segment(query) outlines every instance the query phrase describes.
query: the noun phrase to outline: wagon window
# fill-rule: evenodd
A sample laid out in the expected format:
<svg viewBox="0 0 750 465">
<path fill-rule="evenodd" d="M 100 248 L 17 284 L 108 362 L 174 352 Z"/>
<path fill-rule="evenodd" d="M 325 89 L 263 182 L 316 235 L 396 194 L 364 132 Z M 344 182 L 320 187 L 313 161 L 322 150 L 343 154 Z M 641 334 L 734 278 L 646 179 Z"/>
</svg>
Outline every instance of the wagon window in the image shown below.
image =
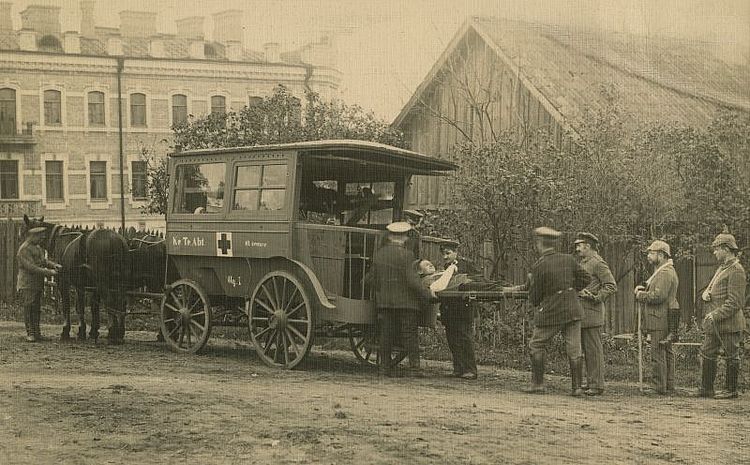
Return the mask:
<svg viewBox="0 0 750 465">
<path fill-rule="evenodd" d="M 259 165 L 237 166 L 235 175 L 236 177 L 233 206 L 233 210 L 259 210 L 274 211 L 283 210 L 285 206 L 287 175 L 287 164 L 269 164 L 267 165 Z"/>
<path fill-rule="evenodd" d="M 177 167 L 175 186 L 177 190 L 176 194 L 175 213 L 189 213 L 193 214 L 212 213 L 218 213 L 223 211 L 226 167 L 224 163 L 204 163 L 200 164 L 184 164 Z"/>
</svg>

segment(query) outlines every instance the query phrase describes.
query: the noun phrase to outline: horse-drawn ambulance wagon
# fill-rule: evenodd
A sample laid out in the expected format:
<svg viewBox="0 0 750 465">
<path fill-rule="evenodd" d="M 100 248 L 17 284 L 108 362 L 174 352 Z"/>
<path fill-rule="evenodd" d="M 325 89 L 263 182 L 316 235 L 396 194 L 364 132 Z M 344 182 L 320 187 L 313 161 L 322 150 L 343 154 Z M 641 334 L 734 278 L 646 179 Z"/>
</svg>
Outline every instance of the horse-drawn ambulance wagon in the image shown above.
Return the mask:
<svg viewBox="0 0 750 465">
<path fill-rule="evenodd" d="M 213 325 L 228 321 L 246 321 L 254 348 L 267 365 L 291 368 L 302 362 L 316 336 L 349 336 L 356 356 L 368 361 L 372 355 L 371 339 L 377 318 L 364 277 L 387 224 L 401 218 L 413 175 L 441 175 L 457 168 L 453 163 L 382 144 L 347 140 L 337 140 L 248 147 L 194 150 L 174 153 L 169 156 L 169 183 L 166 237 L 167 259 L 167 284 L 160 310 L 162 335 L 175 351 L 198 352 L 207 342 Z"/>
</svg>

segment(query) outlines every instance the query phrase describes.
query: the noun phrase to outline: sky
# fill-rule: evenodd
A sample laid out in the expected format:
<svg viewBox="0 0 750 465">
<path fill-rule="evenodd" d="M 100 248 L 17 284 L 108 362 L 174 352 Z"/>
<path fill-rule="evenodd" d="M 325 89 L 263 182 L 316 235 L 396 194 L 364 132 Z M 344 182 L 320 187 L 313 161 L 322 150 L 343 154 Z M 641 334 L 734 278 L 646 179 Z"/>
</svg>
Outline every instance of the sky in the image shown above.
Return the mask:
<svg viewBox="0 0 750 465">
<path fill-rule="evenodd" d="M 390 121 L 396 116 L 465 20 L 473 14 L 591 29 L 601 29 L 653 37 L 676 37 L 713 43 L 717 54 L 727 61 L 749 64 L 750 58 L 750 0 L 246 0 L 97 0 L 95 15 L 97 25 L 119 27 L 118 12 L 124 10 L 144 10 L 158 12 L 157 27 L 160 32 L 175 32 L 174 19 L 190 16 L 206 16 L 205 31 L 209 38 L 212 33 L 211 14 L 228 9 L 244 10 L 245 46 L 261 51 L 265 42 L 278 42 L 284 52 L 318 39 L 323 33 L 332 34 L 337 52 L 338 69 L 343 73 L 339 96 L 348 103 L 356 103 Z M 78 0 L 23 0 L 13 2 L 14 22 L 20 27 L 18 13 L 30 4 L 52 4 L 61 7 L 62 30 L 78 30 L 80 24 Z"/>
</svg>

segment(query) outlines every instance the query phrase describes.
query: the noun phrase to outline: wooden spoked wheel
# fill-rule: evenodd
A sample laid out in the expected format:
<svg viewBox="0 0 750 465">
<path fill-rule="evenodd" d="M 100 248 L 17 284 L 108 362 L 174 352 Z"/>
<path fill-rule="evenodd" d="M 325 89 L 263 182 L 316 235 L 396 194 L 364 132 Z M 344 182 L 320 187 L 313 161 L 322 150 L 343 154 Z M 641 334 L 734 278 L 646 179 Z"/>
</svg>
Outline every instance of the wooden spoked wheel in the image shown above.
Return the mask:
<svg viewBox="0 0 750 465">
<path fill-rule="evenodd" d="M 247 309 L 251 339 L 258 355 L 268 366 L 290 369 L 298 365 L 304 358 L 311 347 L 313 336 L 313 312 L 310 299 L 306 287 L 291 273 L 284 271 L 273 271 L 263 277 L 247 303 Z"/>
<path fill-rule="evenodd" d="M 348 329 L 348 335 L 351 348 L 358 360 L 367 365 L 372 366 L 377 366 L 379 358 L 379 333 L 377 325 L 369 325 L 365 326 L 350 326 Z M 397 365 L 406 358 L 407 352 L 394 346 L 394 351 L 392 355 L 392 366 Z"/>
<path fill-rule="evenodd" d="M 161 333 L 172 350 L 185 353 L 195 353 L 201 350 L 207 342 L 211 331 L 211 309 L 207 295 L 194 280 L 182 279 L 173 283 L 161 299 Z"/>
</svg>

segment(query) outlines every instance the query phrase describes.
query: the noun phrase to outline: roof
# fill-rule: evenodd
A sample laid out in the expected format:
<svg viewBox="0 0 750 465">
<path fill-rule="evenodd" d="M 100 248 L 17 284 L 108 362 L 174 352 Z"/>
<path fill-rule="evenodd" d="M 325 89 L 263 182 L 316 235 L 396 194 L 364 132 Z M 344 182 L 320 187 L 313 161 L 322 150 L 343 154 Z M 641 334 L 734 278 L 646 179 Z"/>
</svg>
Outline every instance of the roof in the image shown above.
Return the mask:
<svg viewBox="0 0 750 465">
<path fill-rule="evenodd" d="M 357 166 L 364 165 L 377 166 L 385 169 L 390 167 L 403 171 L 419 174 L 437 174 L 457 169 L 457 165 L 448 161 L 380 143 L 355 140 L 321 140 L 281 144 L 190 150 L 170 154 L 171 157 L 181 157 L 195 155 L 204 155 L 234 153 L 242 153 L 264 151 L 278 151 L 291 150 L 300 152 L 303 159 L 307 158 L 335 162 L 356 162 Z"/>
<path fill-rule="evenodd" d="M 709 44 L 669 38 L 648 38 L 629 34 L 594 31 L 482 17 L 467 21 L 393 123 L 397 126 L 402 123 L 465 35 L 472 31 L 479 35 L 505 64 L 521 77 L 522 82 L 563 127 L 577 126 L 586 109 L 596 110 L 604 106 L 605 100 L 601 92 L 602 87 L 614 84 L 619 91 L 625 116 L 631 115 L 631 121 L 672 121 L 702 127 L 709 123 L 717 109 L 726 108 L 750 112 L 750 66 L 746 64 L 731 64 L 717 57 Z"/>
<path fill-rule="evenodd" d="M 117 29 L 96 27 L 96 37 L 80 37 L 80 47 L 82 55 L 93 56 L 108 56 L 107 49 L 107 38 L 112 37 L 120 38 L 122 42 L 122 49 L 124 57 L 143 58 L 148 58 L 152 57 L 149 52 L 149 42 L 153 39 L 161 40 L 164 45 L 164 58 L 173 59 L 190 59 L 190 40 L 172 35 L 162 34 L 148 38 L 140 37 L 121 37 Z M 20 50 L 16 31 L 0 31 L 0 50 Z M 216 55 L 211 56 L 207 55 L 205 60 L 227 60 L 225 46 L 217 42 L 206 41 L 205 44 L 211 46 Z M 262 52 L 248 49 L 243 49 L 242 61 L 255 63 L 264 61 Z M 287 64 L 300 64 L 295 61 Z"/>
</svg>

